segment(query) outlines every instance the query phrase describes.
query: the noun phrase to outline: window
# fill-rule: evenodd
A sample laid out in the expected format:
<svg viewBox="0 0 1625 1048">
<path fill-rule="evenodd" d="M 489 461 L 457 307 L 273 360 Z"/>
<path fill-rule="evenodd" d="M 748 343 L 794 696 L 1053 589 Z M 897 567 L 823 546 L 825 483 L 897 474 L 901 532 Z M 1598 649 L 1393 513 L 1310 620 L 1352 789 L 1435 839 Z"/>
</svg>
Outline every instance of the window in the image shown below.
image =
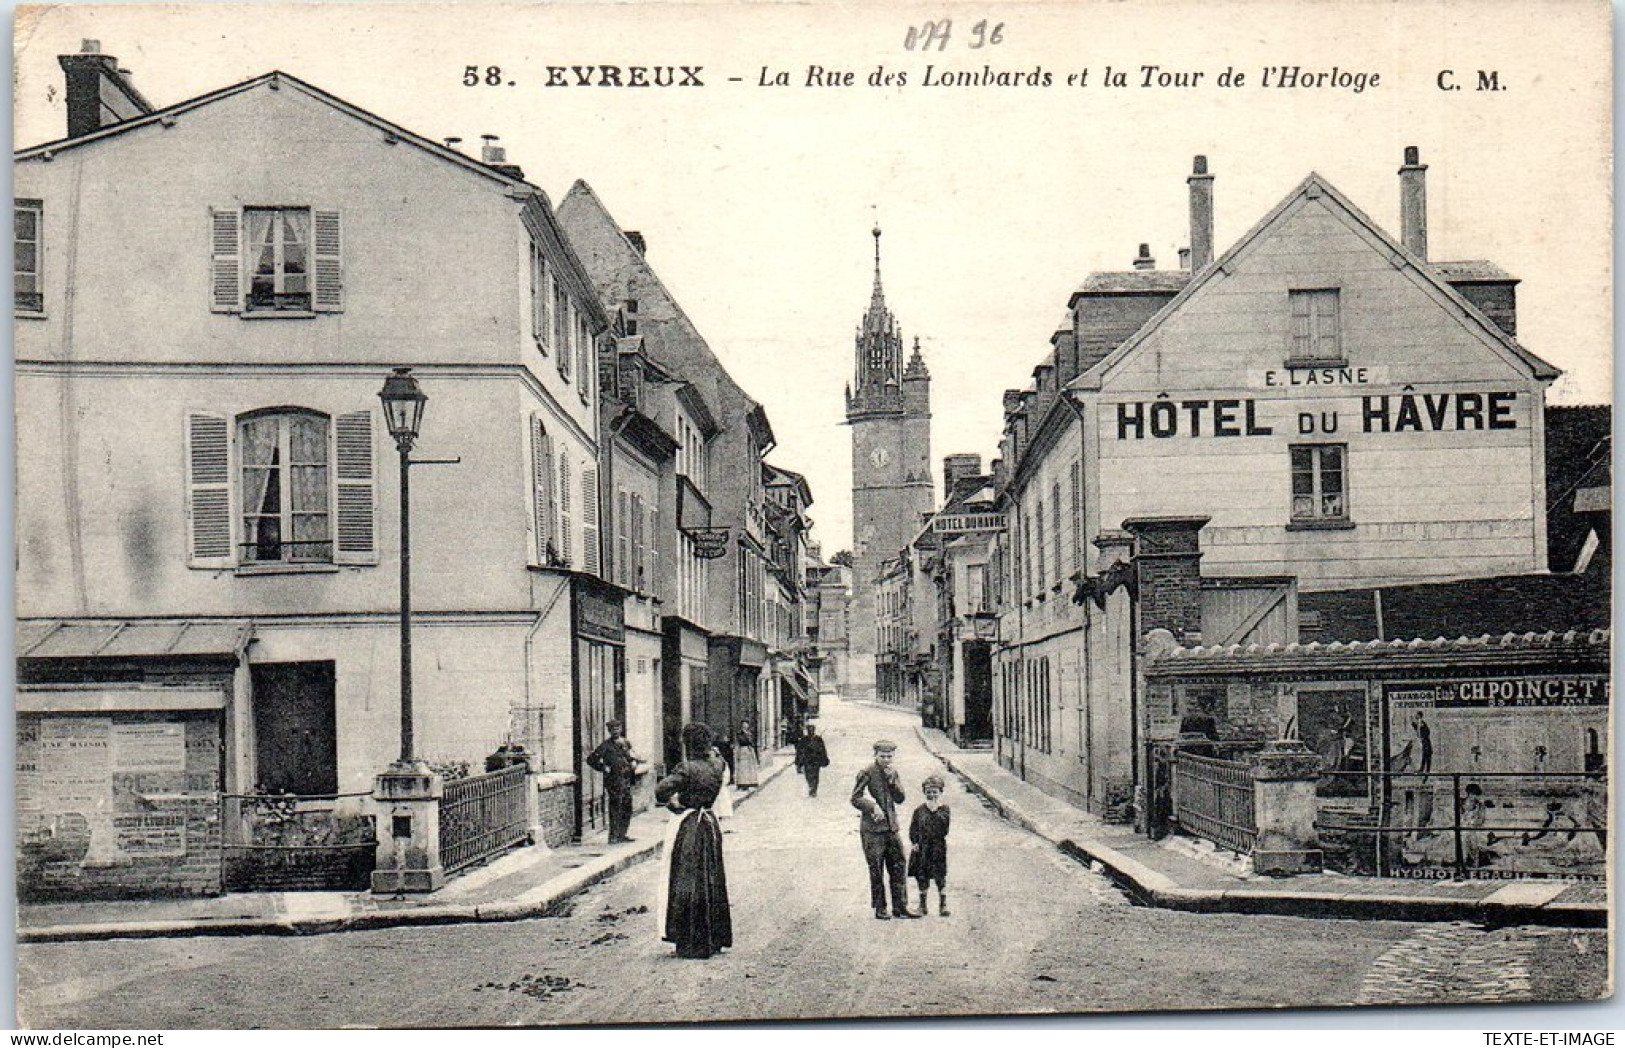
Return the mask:
<svg viewBox="0 0 1625 1048">
<path fill-rule="evenodd" d="M 246 562 L 330 562 L 332 558 L 329 491 L 328 420 L 324 416 L 302 413 L 249 417 L 240 421 L 238 430 L 242 488 L 241 561 Z"/>
<path fill-rule="evenodd" d="M 576 311 L 576 342 L 578 354 L 577 381 L 580 398 L 584 403 L 589 400 L 591 388 L 591 379 L 595 371 L 594 349 L 595 345 L 589 319 L 584 313 Z"/>
<path fill-rule="evenodd" d="M 1343 362 L 1344 356 L 1340 335 L 1339 292 L 1336 288 L 1315 290 L 1295 290 L 1289 292 L 1292 320 L 1292 339 L 1289 355 L 1289 361 L 1319 364 Z"/>
<path fill-rule="evenodd" d="M 247 308 L 251 311 L 311 311 L 310 253 L 310 215 L 308 209 L 286 208 L 250 208 L 245 211 L 248 251 L 248 291 Z"/>
<path fill-rule="evenodd" d="M 533 338 L 539 350 L 545 355 L 548 350 L 548 340 L 550 329 L 549 301 L 551 294 L 549 290 L 547 266 L 541 246 L 533 241 L 530 246 L 530 280 L 531 326 Z"/>
<path fill-rule="evenodd" d="M 1322 444 L 1291 447 L 1292 518 L 1294 522 L 1341 522 L 1348 520 L 1346 461 L 1346 444 Z"/>
<path fill-rule="evenodd" d="M 14 206 L 14 309 L 26 313 L 43 313 L 42 266 L 43 201 L 18 199 Z"/>
<path fill-rule="evenodd" d="M 531 505 L 532 527 L 535 543 L 535 563 L 544 566 L 557 564 L 562 556 L 558 544 L 558 508 L 556 502 L 554 481 L 555 471 L 552 441 L 539 414 L 530 418 L 532 463 Z"/>
<path fill-rule="evenodd" d="M 211 213 L 211 308 L 216 312 L 240 313 L 246 316 L 298 316 L 342 310 L 341 232 L 338 212 L 309 207 L 280 207 L 215 208 Z"/>
<path fill-rule="evenodd" d="M 186 419 L 186 458 L 189 564 L 201 568 L 227 568 L 236 566 L 376 563 L 373 419 L 370 410 L 331 416 L 304 408 L 279 408 L 230 417 L 203 412 L 191 412 Z"/>
<path fill-rule="evenodd" d="M 555 352 L 558 370 L 562 378 L 569 382 L 571 371 L 571 350 L 569 340 L 571 331 L 570 318 L 571 305 L 567 292 L 555 279 L 550 279 L 553 302 L 553 347 Z"/>
<path fill-rule="evenodd" d="M 623 310 L 624 328 L 626 336 L 635 336 L 639 334 L 639 322 L 638 318 L 639 308 L 638 300 L 634 298 L 629 298 L 623 301 Z"/>
</svg>

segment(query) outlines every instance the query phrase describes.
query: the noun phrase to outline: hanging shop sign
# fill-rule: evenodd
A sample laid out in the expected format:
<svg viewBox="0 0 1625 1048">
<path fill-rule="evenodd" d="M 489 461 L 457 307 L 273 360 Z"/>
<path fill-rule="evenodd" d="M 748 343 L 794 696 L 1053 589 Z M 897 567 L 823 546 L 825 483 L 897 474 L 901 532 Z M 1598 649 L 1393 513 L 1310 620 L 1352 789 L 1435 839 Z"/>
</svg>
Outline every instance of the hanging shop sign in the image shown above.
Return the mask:
<svg viewBox="0 0 1625 1048">
<path fill-rule="evenodd" d="M 717 559 L 725 556 L 730 533 L 728 527 L 718 529 L 696 529 L 685 532 L 693 543 L 693 553 L 702 559 Z"/>
</svg>

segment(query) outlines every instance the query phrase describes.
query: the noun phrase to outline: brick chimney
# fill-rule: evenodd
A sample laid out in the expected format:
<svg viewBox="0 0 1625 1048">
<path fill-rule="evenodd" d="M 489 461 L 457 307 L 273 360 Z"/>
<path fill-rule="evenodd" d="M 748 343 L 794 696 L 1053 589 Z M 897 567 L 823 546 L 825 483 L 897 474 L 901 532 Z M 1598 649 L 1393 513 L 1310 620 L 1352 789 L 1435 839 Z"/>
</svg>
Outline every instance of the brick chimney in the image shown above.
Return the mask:
<svg viewBox="0 0 1625 1048">
<path fill-rule="evenodd" d="M 1139 245 L 1138 255 L 1133 261 L 1133 268 L 1138 271 L 1154 270 L 1156 266 L 1155 259 L 1151 256 L 1149 244 L 1143 243 Z"/>
<path fill-rule="evenodd" d="M 524 178 L 522 168 L 507 161 L 505 148 L 497 144 L 499 136 L 489 134 L 481 135 L 483 142 L 481 154 L 481 162 L 508 177 L 520 180 Z"/>
<path fill-rule="evenodd" d="M 128 71 L 119 69 L 115 56 L 102 54 L 98 40 L 84 39 L 79 53 L 59 56 L 58 60 L 65 75 L 67 122 L 67 137 L 77 137 L 151 113 L 154 109 L 133 85 Z"/>
<path fill-rule="evenodd" d="M 1406 250 L 1424 261 L 1427 257 L 1427 209 L 1425 175 L 1428 167 L 1420 162 L 1418 146 L 1406 146 L 1404 152 L 1404 165 L 1399 169 L 1400 187 L 1401 241 Z"/>
<path fill-rule="evenodd" d="M 976 477 L 981 475 L 981 458 L 979 454 L 964 453 L 946 456 L 943 461 L 944 477 L 944 498 L 949 497 L 957 480 L 968 477 Z"/>
<path fill-rule="evenodd" d="M 1193 160 L 1193 173 L 1187 179 L 1189 190 L 1191 270 L 1197 273 L 1213 260 L 1213 176 L 1209 174 L 1206 156 L 1198 155 Z"/>
<path fill-rule="evenodd" d="M 1054 357 L 1057 387 L 1063 390 L 1079 373 L 1079 356 L 1076 335 L 1070 327 L 1058 330 L 1052 335 L 1051 343 L 1054 348 Z"/>
<path fill-rule="evenodd" d="M 1179 644 L 1199 642 L 1201 635 L 1201 584 L 1199 531 L 1210 521 L 1209 517 L 1151 517 L 1126 519 L 1121 527 L 1135 538 L 1134 562 L 1140 611 L 1139 638 L 1156 629 L 1167 629 Z"/>
</svg>

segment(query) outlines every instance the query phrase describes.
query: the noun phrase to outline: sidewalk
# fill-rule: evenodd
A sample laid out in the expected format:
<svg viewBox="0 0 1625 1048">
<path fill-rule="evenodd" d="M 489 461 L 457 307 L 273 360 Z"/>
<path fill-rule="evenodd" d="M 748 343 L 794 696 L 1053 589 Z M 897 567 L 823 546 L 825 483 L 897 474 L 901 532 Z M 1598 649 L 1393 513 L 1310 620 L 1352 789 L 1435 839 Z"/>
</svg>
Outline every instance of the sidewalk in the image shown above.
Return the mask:
<svg viewBox="0 0 1625 1048">
<path fill-rule="evenodd" d="M 926 748 L 1006 817 L 1102 872 L 1147 905 L 1190 911 L 1348 918 L 1605 927 L 1609 916 L 1605 885 L 1548 880 L 1488 881 L 1431 881 L 1349 876 L 1332 873 L 1276 878 L 1255 875 L 1244 860 L 1181 836 L 1156 843 L 1123 825 L 1114 825 L 1040 791 L 999 766 L 990 751 L 961 750 L 939 729 L 915 728 Z"/>
<path fill-rule="evenodd" d="M 410 925 L 522 920 L 543 916 L 586 888 L 629 867 L 658 856 L 668 815 L 662 808 L 635 814 L 630 826 L 631 843 L 609 846 L 603 830 L 579 843 L 549 849 L 544 845 L 521 848 L 449 880 L 440 891 L 423 895 L 375 896 L 370 892 L 260 892 L 185 899 L 27 903 L 18 906 L 17 942 L 22 943 L 149 937 L 262 934 L 298 935 Z M 794 763 L 787 749 L 764 755 L 760 786 L 747 793 L 735 792 L 735 805 L 747 804 Z"/>
</svg>

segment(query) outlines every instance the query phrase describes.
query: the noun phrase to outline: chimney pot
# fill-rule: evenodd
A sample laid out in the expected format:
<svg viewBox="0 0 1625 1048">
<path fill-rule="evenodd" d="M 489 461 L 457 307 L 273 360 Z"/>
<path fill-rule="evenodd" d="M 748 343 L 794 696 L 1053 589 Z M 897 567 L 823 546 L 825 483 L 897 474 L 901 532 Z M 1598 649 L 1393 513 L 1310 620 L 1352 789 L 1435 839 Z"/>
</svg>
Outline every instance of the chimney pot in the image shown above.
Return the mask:
<svg viewBox="0 0 1625 1048">
<path fill-rule="evenodd" d="M 646 255 L 646 240 L 640 231 L 624 231 L 625 236 L 640 256 Z"/>
<path fill-rule="evenodd" d="M 1190 222 L 1190 269 L 1198 272 L 1213 260 L 1213 176 L 1208 173 L 1207 157 L 1198 154 L 1193 162 L 1193 174 L 1188 177 Z"/>
<path fill-rule="evenodd" d="M 1413 145 L 1404 149 L 1405 162 L 1399 171 L 1400 189 L 1401 241 L 1406 250 L 1421 259 L 1427 259 L 1427 212 L 1425 174 L 1428 167 L 1420 162 L 1419 149 Z"/>
<path fill-rule="evenodd" d="M 1183 247 L 1178 250 L 1179 268 L 1182 270 L 1189 270 L 1191 261 L 1191 251 L 1189 247 Z"/>
<path fill-rule="evenodd" d="M 459 137 L 447 137 L 443 139 L 446 148 L 455 149 L 460 145 L 463 140 Z"/>
<path fill-rule="evenodd" d="M 101 49 L 99 40 L 94 39 L 84 38 L 81 44 L 81 53 L 86 54 L 99 54 Z"/>
<path fill-rule="evenodd" d="M 1139 270 L 1151 270 L 1155 268 L 1155 259 L 1151 256 L 1149 244 L 1143 243 L 1139 245 L 1139 252 L 1133 263 L 1134 269 Z"/>
</svg>

